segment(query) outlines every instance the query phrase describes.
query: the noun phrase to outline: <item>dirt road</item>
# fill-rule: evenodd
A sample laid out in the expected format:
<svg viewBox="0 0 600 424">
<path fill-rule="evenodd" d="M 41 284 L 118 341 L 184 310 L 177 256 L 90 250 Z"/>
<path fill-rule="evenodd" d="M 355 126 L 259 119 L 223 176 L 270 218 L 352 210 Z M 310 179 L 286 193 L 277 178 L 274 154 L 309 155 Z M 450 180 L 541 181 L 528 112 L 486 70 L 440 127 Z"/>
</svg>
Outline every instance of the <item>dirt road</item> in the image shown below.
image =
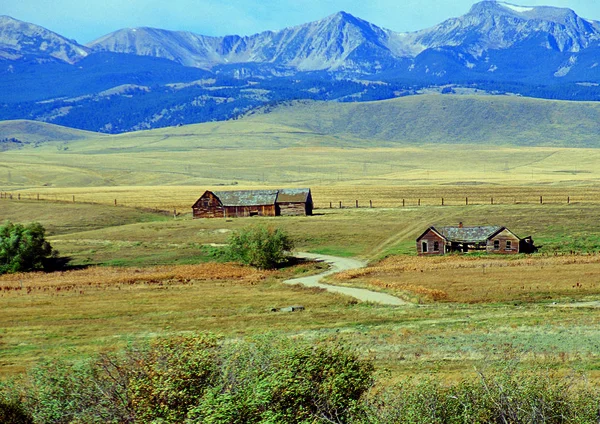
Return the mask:
<svg viewBox="0 0 600 424">
<path fill-rule="evenodd" d="M 287 284 L 301 284 L 310 287 L 316 287 L 324 289 L 331 292 L 338 293 L 353 297 L 362 301 L 396 306 L 409 304 L 408 302 L 393 296 L 383 293 L 357 288 L 335 286 L 327 284 L 319 283 L 323 277 L 342 271 L 365 267 L 366 263 L 355 259 L 346 258 L 324 255 L 299 252 L 294 255 L 295 257 L 325 262 L 330 265 L 330 270 L 320 274 L 283 281 Z"/>
</svg>

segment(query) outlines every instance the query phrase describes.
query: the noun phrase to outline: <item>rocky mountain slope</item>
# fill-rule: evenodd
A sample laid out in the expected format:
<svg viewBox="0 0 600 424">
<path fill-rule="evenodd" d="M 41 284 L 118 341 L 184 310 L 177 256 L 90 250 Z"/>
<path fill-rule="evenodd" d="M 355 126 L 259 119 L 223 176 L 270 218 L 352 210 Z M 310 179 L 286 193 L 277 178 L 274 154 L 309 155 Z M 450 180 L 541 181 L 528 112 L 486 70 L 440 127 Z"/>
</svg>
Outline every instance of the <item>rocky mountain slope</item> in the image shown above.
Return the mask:
<svg viewBox="0 0 600 424">
<path fill-rule="evenodd" d="M 295 99 L 347 102 L 381 100 L 433 91 L 445 93 L 494 93 L 569 100 L 600 100 L 600 22 L 582 18 L 570 9 L 551 7 L 527 7 L 490 0 L 477 3 L 464 15 L 417 32 L 402 33 L 382 28 L 341 11 L 316 22 L 244 37 L 238 36 L 209 37 L 192 33 L 149 28 L 121 29 L 84 46 L 43 28 L 7 17 L 0 17 L 0 119 L 33 119 L 95 131 L 118 132 L 234 118 L 262 105 Z"/>
<path fill-rule="evenodd" d="M 88 55 L 88 49 L 73 40 L 69 40 L 51 31 L 39 26 L 14 19 L 8 16 L 0 16 L 0 59 L 9 60 L 17 60 L 25 58 L 34 60 L 55 59 L 72 64 L 82 59 Z"/>
</svg>

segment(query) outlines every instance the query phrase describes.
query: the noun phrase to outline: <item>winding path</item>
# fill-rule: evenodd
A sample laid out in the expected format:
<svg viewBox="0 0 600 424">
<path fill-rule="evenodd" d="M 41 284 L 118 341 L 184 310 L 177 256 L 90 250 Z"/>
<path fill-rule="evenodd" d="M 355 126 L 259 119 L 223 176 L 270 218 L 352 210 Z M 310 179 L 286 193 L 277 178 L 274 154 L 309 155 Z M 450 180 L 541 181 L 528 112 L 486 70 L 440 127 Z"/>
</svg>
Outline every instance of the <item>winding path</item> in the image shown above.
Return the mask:
<svg viewBox="0 0 600 424">
<path fill-rule="evenodd" d="M 308 287 L 316 287 L 324 289 L 330 292 L 338 293 L 356 298 L 362 301 L 396 306 L 409 304 L 408 302 L 396 297 L 383 293 L 358 288 L 344 287 L 320 283 L 320 280 L 324 277 L 342 271 L 361 268 L 366 266 L 365 262 L 354 259 L 337 257 L 333 256 L 299 252 L 294 255 L 295 257 L 325 262 L 330 265 L 330 269 L 323 273 L 311 276 L 292 279 L 284 281 L 285 284 L 301 284 Z"/>
</svg>

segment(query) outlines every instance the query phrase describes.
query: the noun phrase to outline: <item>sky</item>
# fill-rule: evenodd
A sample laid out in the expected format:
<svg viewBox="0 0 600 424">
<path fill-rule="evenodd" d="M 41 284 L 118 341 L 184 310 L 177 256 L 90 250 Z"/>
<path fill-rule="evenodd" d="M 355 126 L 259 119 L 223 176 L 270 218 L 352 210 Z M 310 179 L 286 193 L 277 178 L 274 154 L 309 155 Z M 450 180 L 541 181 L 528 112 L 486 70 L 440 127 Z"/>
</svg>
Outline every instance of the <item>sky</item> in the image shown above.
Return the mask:
<svg viewBox="0 0 600 424">
<path fill-rule="evenodd" d="M 345 11 L 379 26 L 399 32 L 414 31 L 430 27 L 450 18 L 465 14 L 476 0 L 92 0 L 0 0 L 0 14 L 42 26 L 61 35 L 84 44 L 122 28 L 132 28 L 145 26 L 171 30 L 191 31 L 198 34 L 215 36 L 230 35 L 249 35 L 268 30 L 276 30 L 317 20 L 340 11 Z M 600 0 L 509 0 L 510 3 L 528 6 L 544 5 L 570 8 L 586 19 L 600 20 Z"/>
</svg>

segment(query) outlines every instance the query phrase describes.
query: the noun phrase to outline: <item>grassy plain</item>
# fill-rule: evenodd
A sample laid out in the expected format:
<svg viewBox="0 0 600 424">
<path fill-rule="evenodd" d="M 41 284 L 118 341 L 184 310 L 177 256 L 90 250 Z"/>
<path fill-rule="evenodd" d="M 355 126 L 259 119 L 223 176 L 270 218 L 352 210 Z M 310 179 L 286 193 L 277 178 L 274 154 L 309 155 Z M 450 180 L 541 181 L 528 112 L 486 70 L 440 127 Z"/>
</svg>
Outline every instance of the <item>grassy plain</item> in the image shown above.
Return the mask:
<svg viewBox="0 0 600 424">
<path fill-rule="evenodd" d="M 565 188 L 596 185 L 600 179 L 597 128 L 600 111 L 596 103 L 574 102 L 558 102 L 497 96 L 437 96 L 427 95 L 380 102 L 352 104 L 310 103 L 279 107 L 267 114 L 257 114 L 235 121 L 208 123 L 109 136 L 63 129 L 57 134 L 57 128 L 20 121 L 0 124 L 0 137 L 17 136 L 25 141 L 29 130 L 33 145 L 22 149 L 1 152 L 0 185 L 4 190 L 76 187 L 153 186 L 291 185 L 296 186 L 450 186 L 530 186 L 538 191 L 546 189 L 548 185 Z M 46 131 L 50 134 L 45 142 L 37 143 Z"/>
<path fill-rule="evenodd" d="M 0 374 L 6 376 L 23 371 L 45 357 L 64 357 L 74 359 L 99 350 L 119 348 L 136 339 L 192 331 L 210 331 L 234 338 L 271 331 L 282 336 L 318 337 L 331 335 L 346 339 L 383 368 L 391 369 L 390 377 L 436 373 L 450 379 L 472 372 L 475 368 L 512 356 L 520 359 L 524 366 L 543 365 L 567 372 L 574 368 L 593 378 L 598 377 L 600 337 L 596 329 L 600 320 L 600 265 L 597 255 L 583 256 L 541 256 L 508 259 L 487 257 L 424 259 L 413 256 L 378 259 L 392 252 L 412 253 L 415 238 L 427 225 L 439 223 L 503 221 L 521 235 L 533 233 L 541 244 L 557 246 L 566 254 L 579 234 L 588 234 L 588 251 L 600 251 L 595 235 L 600 233 L 596 204 L 444 206 L 318 210 L 316 216 L 296 218 L 254 218 L 231 220 L 193 220 L 186 216 L 174 218 L 124 207 L 62 203 L 45 203 L 1 200 L 0 219 L 44 219 L 52 244 L 79 265 L 105 265 L 55 274 L 16 275 L 0 277 Z M 224 264 L 171 265 L 209 260 L 210 245 L 223 243 L 231 230 L 258 223 L 283 227 L 297 238 L 299 249 L 374 259 L 371 267 L 356 277 L 335 281 L 389 291 L 415 302 L 411 305 L 395 308 L 358 303 L 342 296 L 282 285 L 280 279 L 314 271 L 312 266 L 303 265 L 270 274 Z M 270 312 L 271 308 L 302 304 L 306 311 L 292 314 Z M 437 289 L 447 295 L 433 300 L 430 294 Z M 106 267 L 117 263 L 128 267 Z"/>
<path fill-rule="evenodd" d="M 352 105 L 300 105 L 231 122 L 206 124 L 111 136 L 75 133 L 44 138 L 45 128 L 1 124 L 0 136 L 32 136 L 29 148 L 0 152 L 0 193 L 12 193 L 12 199 L 0 198 L 0 220 L 38 221 L 46 226 L 51 243 L 75 265 L 91 268 L 50 275 L 0 277 L 0 376 L 22 371 L 44 357 L 78 358 L 92 351 L 117 348 L 134 339 L 190 331 L 213 331 L 233 338 L 272 330 L 284 336 L 339 335 L 397 375 L 438 372 L 450 377 L 470 372 L 476 367 L 514 354 L 528 364 L 541 364 L 565 371 L 576 369 L 598 378 L 599 361 L 600 239 L 600 174 L 597 141 L 598 106 L 594 104 L 536 101 L 525 99 L 425 96 L 378 104 Z M 386 290 L 415 302 L 410 306 L 396 308 L 357 303 L 345 297 L 280 285 L 286 276 L 315 270 L 305 265 L 270 274 L 231 273 L 231 265 L 207 265 L 215 246 L 226 242 L 230 232 L 252 223 L 284 227 L 297 241 L 298 249 L 368 259 L 372 266 L 365 271 L 343 275 L 335 282 Z M 414 256 L 414 239 L 430 225 L 451 225 L 463 221 L 466 225 L 503 224 L 521 236 L 532 235 L 542 253 L 530 258 L 468 258 L 421 259 Z M 310 186 L 318 209 L 314 217 L 222 220 L 191 220 L 191 204 L 207 189 L 265 188 L 284 186 Z M 308 308 L 300 314 L 271 313 L 269 308 L 300 303 Z M 569 142 L 580 148 L 563 147 Z M 409 255 L 382 259 L 393 254 Z"/>
</svg>

